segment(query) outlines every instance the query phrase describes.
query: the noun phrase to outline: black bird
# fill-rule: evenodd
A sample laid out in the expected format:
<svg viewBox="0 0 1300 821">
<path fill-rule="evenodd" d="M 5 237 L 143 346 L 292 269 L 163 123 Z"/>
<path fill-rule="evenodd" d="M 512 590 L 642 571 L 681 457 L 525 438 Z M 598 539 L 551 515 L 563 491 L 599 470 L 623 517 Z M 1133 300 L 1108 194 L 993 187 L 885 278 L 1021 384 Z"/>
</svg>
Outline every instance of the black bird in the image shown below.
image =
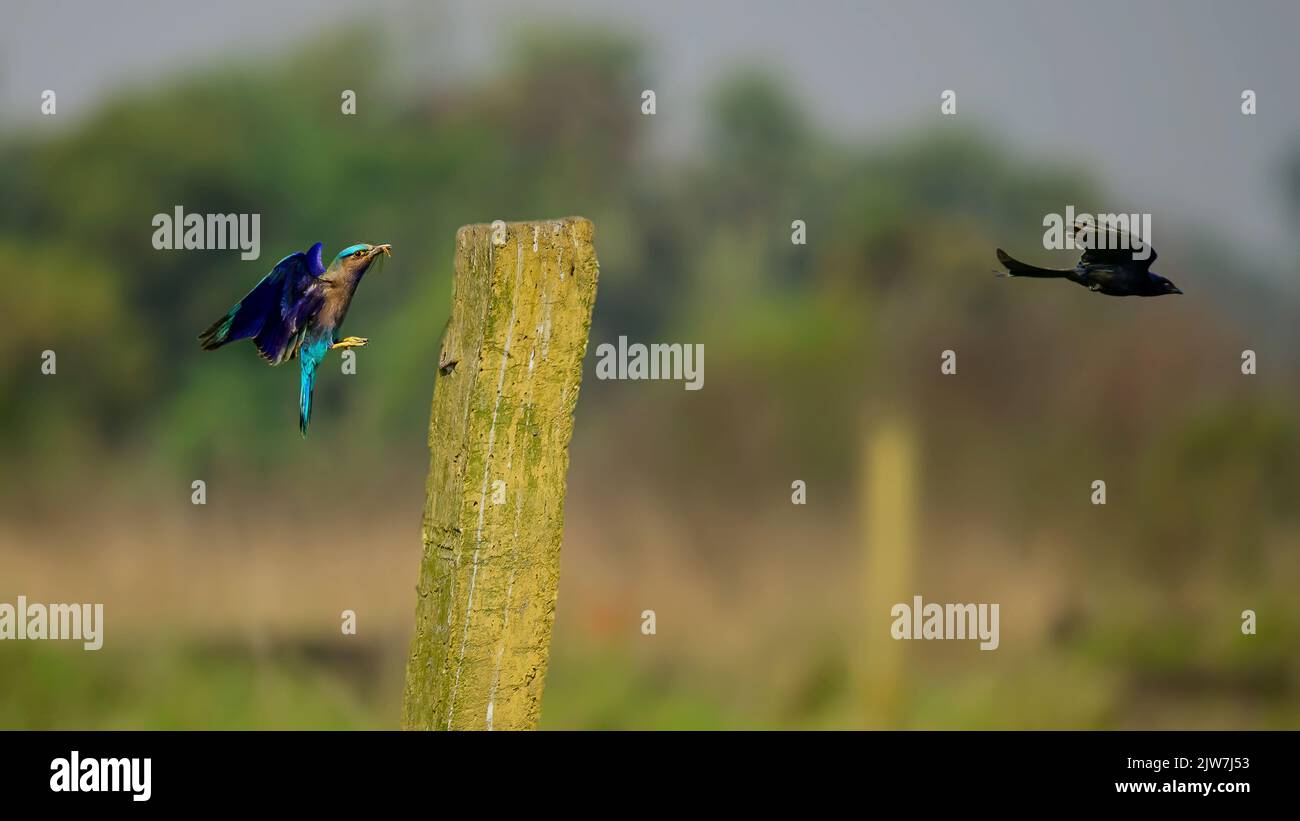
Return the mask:
<svg viewBox="0 0 1300 821">
<path fill-rule="evenodd" d="M 1156 296 L 1184 293 L 1168 279 L 1149 270 L 1157 255 L 1154 248 L 1137 239 L 1130 242 L 1126 234 L 1107 228 L 1108 240 L 1105 248 L 1086 248 L 1074 269 L 1047 269 L 1034 266 L 1016 260 L 999 247 L 996 251 L 997 258 L 1008 270 L 1000 276 L 1050 278 L 1064 278 L 1094 291 L 1113 296 Z M 1076 239 L 1084 229 L 1084 223 L 1078 223 L 1073 227 Z"/>
</svg>

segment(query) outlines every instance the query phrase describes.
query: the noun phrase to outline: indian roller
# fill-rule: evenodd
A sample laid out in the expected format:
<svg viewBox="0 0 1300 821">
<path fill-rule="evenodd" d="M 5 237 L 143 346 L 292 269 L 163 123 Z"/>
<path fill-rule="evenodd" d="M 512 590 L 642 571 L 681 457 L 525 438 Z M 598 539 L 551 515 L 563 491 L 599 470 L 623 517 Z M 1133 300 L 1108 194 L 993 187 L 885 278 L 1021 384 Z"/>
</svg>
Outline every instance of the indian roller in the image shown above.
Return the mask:
<svg viewBox="0 0 1300 821">
<path fill-rule="evenodd" d="M 1102 294 L 1114 296 L 1157 296 L 1183 293 L 1172 281 L 1149 270 L 1158 256 L 1153 247 L 1123 232 L 1110 229 L 1097 229 L 1097 234 L 1104 230 L 1107 236 L 1106 247 L 1086 247 L 1078 263 L 1071 269 L 1047 269 L 1034 266 L 1016 260 L 1000 248 L 996 249 L 997 259 L 1008 271 L 1000 276 L 1048 278 L 1064 278 Z M 1084 223 L 1076 223 L 1073 230 L 1076 238 L 1087 229 Z"/>
<path fill-rule="evenodd" d="M 317 368 L 329 350 L 360 347 L 367 344 L 368 339 L 351 336 L 340 338 L 340 330 L 359 282 L 377 257 L 391 255 L 391 245 L 356 244 L 342 250 L 326 269 L 322 262 L 322 243 L 317 242 L 306 251 L 286 256 L 242 299 L 198 337 L 203 350 L 214 350 L 230 342 L 251 337 L 260 355 L 273 366 L 298 357 L 300 364 L 299 428 L 305 438 L 311 417 L 313 389 Z"/>
</svg>

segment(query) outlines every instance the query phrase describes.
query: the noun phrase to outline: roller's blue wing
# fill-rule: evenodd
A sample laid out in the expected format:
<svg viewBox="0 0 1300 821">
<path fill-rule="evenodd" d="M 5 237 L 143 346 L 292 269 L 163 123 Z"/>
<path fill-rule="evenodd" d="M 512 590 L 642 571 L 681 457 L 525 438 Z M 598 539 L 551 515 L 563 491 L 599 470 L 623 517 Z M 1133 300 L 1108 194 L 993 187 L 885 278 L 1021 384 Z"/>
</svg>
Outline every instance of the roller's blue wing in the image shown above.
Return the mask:
<svg viewBox="0 0 1300 821">
<path fill-rule="evenodd" d="M 302 333 L 311 317 L 319 310 L 322 299 L 319 289 L 313 287 L 325 269 L 321 258 L 322 244 L 316 243 L 306 251 L 286 256 L 242 299 L 227 313 L 199 336 L 203 349 L 212 350 L 232 341 L 252 337 L 261 355 L 274 365 L 293 357 L 301 343 Z"/>
</svg>

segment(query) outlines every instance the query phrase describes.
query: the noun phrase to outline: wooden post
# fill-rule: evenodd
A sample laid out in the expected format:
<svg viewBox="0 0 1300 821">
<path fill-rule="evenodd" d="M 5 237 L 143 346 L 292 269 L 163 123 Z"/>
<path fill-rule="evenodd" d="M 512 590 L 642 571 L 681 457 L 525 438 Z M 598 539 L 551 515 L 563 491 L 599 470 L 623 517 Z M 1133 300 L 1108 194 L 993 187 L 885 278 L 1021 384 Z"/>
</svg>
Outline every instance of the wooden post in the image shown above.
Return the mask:
<svg viewBox="0 0 1300 821">
<path fill-rule="evenodd" d="M 917 510 L 916 487 L 918 469 L 914 430 L 902 414 L 884 409 L 864 430 L 861 456 L 862 528 L 865 545 L 865 616 L 863 652 L 865 667 L 865 721 L 867 729 L 896 729 L 902 726 L 905 643 L 891 638 L 891 608 L 898 602 L 910 604 L 915 593 L 916 531 Z"/>
<path fill-rule="evenodd" d="M 424 548 L 417 591 L 416 626 L 408 661 L 402 724 L 407 729 L 532 729 L 537 726 L 557 596 L 568 453 L 598 277 L 591 222 L 580 217 L 558 220 L 466 226 L 457 231 L 452 313 L 439 354 L 429 433 L 431 456 L 422 529 Z"/>
</svg>

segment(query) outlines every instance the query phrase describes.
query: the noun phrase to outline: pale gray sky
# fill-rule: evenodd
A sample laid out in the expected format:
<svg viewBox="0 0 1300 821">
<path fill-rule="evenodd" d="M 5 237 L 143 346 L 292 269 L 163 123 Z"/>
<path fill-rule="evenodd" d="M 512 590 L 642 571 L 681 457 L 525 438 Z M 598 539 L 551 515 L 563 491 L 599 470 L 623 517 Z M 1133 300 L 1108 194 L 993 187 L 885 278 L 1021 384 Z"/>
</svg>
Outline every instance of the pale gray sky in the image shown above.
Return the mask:
<svg viewBox="0 0 1300 821">
<path fill-rule="evenodd" d="M 849 138 L 897 130 L 938 117 L 939 93 L 948 87 L 958 91 L 959 117 L 979 124 L 1041 159 L 1067 158 L 1096 172 L 1117 196 L 1111 210 L 1152 212 L 1192 224 L 1217 225 L 1231 238 L 1277 260 L 1295 259 L 1295 250 L 1276 175 L 1285 152 L 1300 143 L 1300 2 L 1252 2 L 977 2 L 963 0 L 884 2 L 660 0 L 652 3 L 611 0 L 451 0 L 447 2 L 308 0 L 230 0 L 220 3 L 9 0 L 0 29 L 0 114 L 11 123 L 53 128 L 37 116 L 41 89 L 55 88 L 65 124 L 124 84 L 165 82 L 169 72 L 240 54 L 255 55 L 349 19 L 377 20 L 395 32 L 394 56 L 407 66 L 444 76 L 486 69 L 500 37 L 525 20 L 583 17 L 639 34 L 648 44 L 659 108 L 656 125 L 670 133 L 690 135 L 702 93 L 729 66 L 760 61 L 787 75 L 809 110 Z M 1246 87 L 1258 92 L 1259 114 L 1242 117 L 1239 96 Z"/>
</svg>

